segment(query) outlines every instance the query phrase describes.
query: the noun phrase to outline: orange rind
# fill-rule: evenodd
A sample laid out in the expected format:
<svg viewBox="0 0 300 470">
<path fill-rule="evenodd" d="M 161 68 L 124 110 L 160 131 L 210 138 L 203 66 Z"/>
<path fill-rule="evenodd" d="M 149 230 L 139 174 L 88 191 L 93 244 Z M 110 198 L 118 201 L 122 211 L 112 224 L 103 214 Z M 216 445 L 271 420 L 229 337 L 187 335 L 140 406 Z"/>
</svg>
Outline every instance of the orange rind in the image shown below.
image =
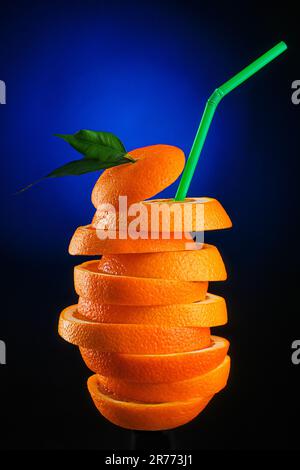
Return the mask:
<svg viewBox="0 0 300 470">
<path fill-rule="evenodd" d="M 60 335 L 67 341 L 80 347 L 96 349 L 101 352 L 109 352 L 131 354 L 167 354 L 173 352 L 184 352 L 207 347 L 211 344 L 209 328 L 189 327 L 184 328 L 174 327 L 164 327 L 149 325 L 125 324 L 101 323 L 84 320 L 77 312 L 77 304 L 67 308 L 61 313 L 58 330 Z"/>
<path fill-rule="evenodd" d="M 212 397 L 204 397 L 191 399 L 182 401 L 153 404 L 117 400 L 108 395 L 104 394 L 99 390 L 97 376 L 93 376 L 88 379 L 88 388 L 95 405 L 102 415 L 114 424 L 126 429 L 139 430 L 154 431 L 172 429 L 187 423 L 199 414 L 206 406 Z"/>
<path fill-rule="evenodd" d="M 196 282 L 137 277 L 129 276 L 120 276 L 103 273 L 98 270 L 99 260 L 93 260 L 75 267 L 74 274 L 75 290 L 78 295 L 89 299 L 108 304 L 141 305 L 166 305 L 175 303 L 186 303 L 204 300 L 207 292 L 208 282 Z"/>
<path fill-rule="evenodd" d="M 69 253 L 72 255 L 83 255 L 90 256 L 108 254 L 131 253 L 145 253 L 173 251 L 190 250 L 195 250 L 200 249 L 203 245 L 194 243 L 191 235 L 187 233 L 182 237 L 175 239 L 173 233 L 169 234 L 165 239 L 160 236 L 159 239 L 151 239 L 150 234 L 144 234 L 144 238 L 131 239 L 126 235 L 125 239 L 120 236 L 120 232 L 116 232 L 113 239 L 106 231 L 97 230 L 90 225 L 86 225 L 77 228 L 69 244 Z"/>
<path fill-rule="evenodd" d="M 227 276 L 226 271 L 221 255 L 216 247 L 208 244 L 204 244 L 202 249 L 198 250 L 158 253 L 120 254 L 103 256 L 99 264 L 100 271 L 104 273 L 123 276 L 133 276 L 145 278 L 157 278 L 169 280 L 196 281 L 218 281 L 225 280 Z"/>
<path fill-rule="evenodd" d="M 138 306 L 120 305 L 105 304 L 81 297 L 79 298 L 78 307 L 78 312 L 85 318 L 94 321 L 104 323 L 135 324 L 164 326 L 183 327 L 195 326 L 200 327 L 213 327 L 223 325 L 227 323 L 227 312 L 225 299 L 207 292 L 206 298 L 204 300 L 187 304 L 155 305 L 142 305 Z"/>
<path fill-rule="evenodd" d="M 109 377 L 113 377 L 139 383 L 168 383 L 188 379 L 205 373 L 215 368 L 224 360 L 229 348 L 229 343 L 226 339 L 215 336 L 211 336 L 211 346 L 199 350 L 180 353 L 139 355 L 129 354 L 103 353 L 94 349 L 80 348 L 81 355 L 88 368 L 97 374 Z"/>
<path fill-rule="evenodd" d="M 124 213 L 120 211 L 118 202 L 114 207 L 114 210 L 104 208 L 100 206 L 96 212 L 91 225 L 96 229 L 121 230 L 134 233 L 137 219 L 139 228 L 143 233 L 148 231 L 153 234 L 162 232 L 167 233 L 174 232 L 179 233 L 198 232 L 230 228 L 232 223 L 223 206 L 215 199 L 206 197 L 200 198 L 187 198 L 183 201 L 176 201 L 173 199 L 159 199 L 144 201 L 136 204 Z"/>
<path fill-rule="evenodd" d="M 96 183 L 92 192 L 92 202 L 96 208 L 102 204 L 111 204 L 116 208 L 119 196 L 127 196 L 127 201 L 128 205 L 153 197 L 176 180 L 184 169 L 185 159 L 183 151 L 177 147 L 173 146 L 160 144 L 139 148 L 129 152 L 130 156 L 137 162 L 120 165 L 106 170 L 101 175 Z"/>
<path fill-rule="evenodd" d="M 223 389 L 226 385 L 230 369 L 230 359 L 227 355 L 223 362 L 215 368 L 204 374 L 185 380 L 170 383 L 150 384 L 136 383 L 125 380 L 102 376 L 98 375 L 98 387 L 101 392 L 110 396 L 117 400 L 134 401 L 139 401 L 147 403 L 159 403 L 169 401 L 175 401 L 186 400 L 199 397 L 211 396 Z"/>
</svg>

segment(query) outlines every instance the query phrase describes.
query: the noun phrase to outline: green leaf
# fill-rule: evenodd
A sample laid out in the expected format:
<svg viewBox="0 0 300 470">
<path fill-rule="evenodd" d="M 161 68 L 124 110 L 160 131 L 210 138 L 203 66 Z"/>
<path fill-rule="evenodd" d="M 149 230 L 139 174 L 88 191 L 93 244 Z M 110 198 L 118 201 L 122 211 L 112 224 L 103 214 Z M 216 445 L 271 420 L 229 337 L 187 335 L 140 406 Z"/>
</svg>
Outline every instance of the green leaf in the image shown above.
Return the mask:
<svg viewBox="0 0 300 470">
<path fill-rule="evenodd" d="M 127 163 L 133 163 L 136 161 L 127 153 L 123 144 L 114 134 L 106 132 L 101 132 L 86 130 L 81 130 L 73 134 L 54 134 L 63 139 L 79 152 L 85 156 L 79 160 L 72 161 L 54 170 L 39 180 L 18 191 L 18 193 L 25 191 L 37 183 L 47 178 L 62 177 L 72 175 L 79 175 L 112 167 Z"/>
<path fill-rule="evenodd" d="M 117 162 L 110 162 L 108 161 L 104 162 L 100 160 L 88 158 L 82 158 L 82 159 L 69 162 L 54 170 L 45 176 L 21 189 L 16 194 L 26 191 L 38 183 L 48 178 L 53 178 L 58 177 L 82 175 L 83 174 L 117 166 L 127 163 L 134 163 L 136 160 L 121 157 Z"/>
<path fill-rule="evenodd" d="M 126 155 L 126 149 L 122 143 L 114 134 L 107 132 L 102 132 L 87 130 L 81 130 L 73 134 L 54 134 L 63 139 L 79 152 L 88 158 L 100 159 L 103 161 L 109 160 L 110 161 L 118 161 L 118 159 Z"/>
<path fill-rule="evenodd" d="M 103 169 L 108 168 L 130 162 L 127 158 L 121 158 L 116 162 L 104 162 L 100 160 L 91 158 L 82 158 L 82 159 L 69 162 L 63 166 L 59 167 L 48 174 L 47 174 L 45 178 L 61 177 L 65 176 L 74 175 L 79 175 L 100 170 Z"/>
</svg>

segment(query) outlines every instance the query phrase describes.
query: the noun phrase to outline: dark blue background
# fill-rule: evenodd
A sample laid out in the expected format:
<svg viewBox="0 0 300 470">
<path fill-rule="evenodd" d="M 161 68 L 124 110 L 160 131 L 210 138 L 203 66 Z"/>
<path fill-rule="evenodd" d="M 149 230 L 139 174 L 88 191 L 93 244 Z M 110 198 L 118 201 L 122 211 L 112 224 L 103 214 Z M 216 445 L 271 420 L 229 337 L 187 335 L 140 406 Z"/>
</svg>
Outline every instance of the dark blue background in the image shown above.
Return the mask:
<svg viewBox="0 0 300 470">
<path fill-rule="evenodd" d="M 60 308 L 76 301 L 72 283 L 72 267 L 79 262 L 67 254 L 68 241 L 77 226 L 89 223 L 94 211 L 89 197 L 98 174 L 46 181 L 17 197 L 14 192 L 76 156 L 76 152 L 54 137 L 53 133 L 71 133 L 83 128 L 112 131 L 122 139 L 128 149 L 158 143 L 176 144 L 188 154 L 207 98 L 216 87 L 280 40 L 288 42 L 289 51 L 227 97 L 217 110 L 189 195 L 217 197 L 227 209 L 234 223 L 234 230 L 207 235 L 206 240 L 219 246 L 229 271 L 229 281 L 221 286 L 215 284 L 211 290 L 224 294 L 228 300 L 230 323 L 220 332 L 231 340 L 233 367 L 229 386 L 196 421 L 176 432 L 177 448 L 288 448 L 296 446 L 296 438 L 290 424 L 297 412 L 296 382 L 300 373 L 290 362 L 291 342 L 300 336 L 297 302 L 288 309 L 288 299 L 298 287 L 296 280 L 298 274 L 299 120 L 300 107 L 291 103 L 291 82 L 299 78 L 299 40 L 295 18 L 273 6 L 271 15 L 267 8 L 225 10 L 225 6 L 194 1 L 160 2 L 85 1 L 12 2 L 1 7 L 0 30 L 0 78 L 7 84 L 7 104 L 0 107 L 2 273 L 6 281 L 3 285 L 0 336 L 8 345 L 8 365 L 0 369 L 2 420 L 8 420 L 0 445 L 10 448 L 128 448 L 128 433 L 112 426 L 98 416 L 89 401 L 84 382 L 89 373 L 82 364 L 77 351 L 58 339 L 55 330 Z M 176 184 L 163 192 L 169 198 L 175 194 Z"/>
</svg>

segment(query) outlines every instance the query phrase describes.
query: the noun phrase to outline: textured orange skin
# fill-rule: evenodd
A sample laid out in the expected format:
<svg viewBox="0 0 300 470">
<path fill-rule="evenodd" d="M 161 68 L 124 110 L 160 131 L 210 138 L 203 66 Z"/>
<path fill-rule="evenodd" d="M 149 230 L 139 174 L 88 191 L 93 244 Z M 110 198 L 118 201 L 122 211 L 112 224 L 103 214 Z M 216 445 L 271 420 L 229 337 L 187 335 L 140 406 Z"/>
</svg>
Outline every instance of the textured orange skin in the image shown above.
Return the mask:
<svg viewBox="0 0 300 470">
<path fill-rule="evenodd" d="M 103 353 L 93 349 L 80 348 L 81 354 L 88 368 L 92 370 L 96 374 L 123 379 L 129 381 L 141 383 L 169 383 L 188 379 L 205 373 L 217 367 L 224 359 L 228 351 L 229 343 L 226 339 L 214 336 L 211 336 L 212 344 L 210 347 L 190 352 L 171 354 L 153 355 L 140 355 L 108 353 Z"/>
<path fill-rule="evenodd" d="M 170 401 L 175 401 L 186 400 L 198 397 L 202 397 L 211 396 L 218 392 L 226 386 L 230 368 L 230 359 L 227 355 L 223 362 L 218 366 L 205 374 L 200 375 L 190 379 L 175 382 L 158 384 L 150 384 L 136 383 L 127 381 L 98 375 L 98 387 L 101 392 L 108 395 L 117 400 L 134 401 L 140 401 L 146 403 L 158 403 Z"/>
<path fill-rule="evenodd" d="M 141 305 L 166 305 L 174 303 L 188 303 L 204 299 L 207 292 L 208 282 L 194 282 L 174 280 L 120 276 L 111 275 L 102 273 L 98 270 L 99 261 L 96 260 L 87 262 L 75 267 L 74 273 L 75 291 L 80 296 L 103 303 L 110 304 Z"/>
<path fill-rule="evenodd" d="M 105 254 L 130 253 L 146 253 L 172 251 L 179 251 L 187 249 L 186 243 L 188 243 L 188 249 L 199 249 L 199 247 L 194 243 L 192 238 L 189 234 L 185 234 L 185 237 L 181 239 L 145 239 L 139 238 L 135 240 L 130 238 L 124 239 L 118 238 L 114 239 L 110 238 L 104 239 L 100 239 L 97 235 L 97 230 L 90 225 L 86 225 L 77 228 L 70 242 L 69 249 L 69 253 L 72 255 L 85 255 L 89 256 Z M 115 237 L 119 237 L 119 232 L 117 232 Z"/>
<path fill-rule="evenodd" d="M 118 305 L 104 304 L 80 297 L 78 305 L 78 311 L 81 315 L 90 320 L 105 323 L 136 324 L 179 327 L 187 327 L 191 326 L 206 327 L 212 327 L 227 324 L 227 312 L 225 300 L 221 297 L 208 293 L 205 300 L 188 304 L 176 304 L 160 306 L 155 305 L 151 306 L 142 305 L 138 306 Z"/>
<path fill-rule="evenodd" d="M 172 232 L 191 232 L 215 230 L 230 228 L 232 223 L 228 215 L 221 204 L 216 199 L 203 197 L 201 198 L 187 198 L 183 201 L 174 201 L 174 199 L 158 199 L 140 202 L 137 208 L 137 215 L 127 215 L 127 227 L 130 227 L 130 223 L 140 214 L 143 227 L 148 227 L 148 231 L 152 226 L 152 232 L 166 232 L 164 225 L 167 220 L 162 218 L 162 213 L 157 217 L 151 215 L 152 207 L 164 204 L 171 208 L 169 230 Z M 119 207 L 118 203 L 114 206 L 117 213 L 117 216 L 112 212 L 99 207 L 94 216 L 92 223 L 93 228 L 108 228 L 119 227 L 118 209 Z M 180 220 L 179 227 L 176 217 L 176 208 L 181 208 L 182 216 L 178 219 Z M 203 211 L 197 211 L 197 205 L 203 206 Z M 186 211 L 188 206 L 191 212 Z M 157 222 L 157 227 L 153 224 Z M 186 216 L 183 218 L 183 213 Z"/>
<path fill-rule="evenodd" d="M 97 385 L 97 376 L 93 376 L 88 379 L 88 388 L 95 405 L 102 415 L 115 424 L 126 429 L 141 430 L 146 430 L 150 431 L 171 429 L 182 425 L 190 421 L 202 411 L 208 403 L 212 397 L 204 397 L 181 401 L 168 402 L 157 404 L 148 404 L 115 400 L 107 395 L 101 393 Z"/>
<path fill-rule="evenodd" d="M 120 254 L 103 256 L 99 263 L 99 267 L 100 271 L 110 274 L 126 276 L 134 276 L 146 278 L 153 277 L 151 278 L 170 279 L 188 281 L 218 281 L 225 280 L 227 276 L 224 264 L 218 249 L 212 245 L 204 244 L 202 249 L 198 250 L 158 253 Z"/>
<path fill-rule="evenodd" d="M 126 195 L 128 199 L 128 205 L 154 196 L 175 181 L 179 176 L 184 168 L 185 160 L 184 153 L 177 147 L 166 145 L 153 145 L 129 151 L 130 155 L 138 161 L 134 163 L 125 164 L 108 169 L 103 172 L 96 183 L 92 192 L 92 202 L 96 208 L 101 204 L 109 203 L 116 207 L 120 195 Z"/>
<path fill-rule="evenodd" d="M 102 352 L 110 352 L 130 354 L 162 354 L 195 350 L 200 348 L 207 347 L 211 344 L 209 328 L 203 328 L 195 327 L 183 328 L 163 327 L 150 325 L 99 323 L 81 319 L 77 312 L 77 304 L 65 309 L 61 314 L 59 322 L 59 334 L 67 341 L 71 343 L 82 347 L 96 349 Z"/>
</svg>

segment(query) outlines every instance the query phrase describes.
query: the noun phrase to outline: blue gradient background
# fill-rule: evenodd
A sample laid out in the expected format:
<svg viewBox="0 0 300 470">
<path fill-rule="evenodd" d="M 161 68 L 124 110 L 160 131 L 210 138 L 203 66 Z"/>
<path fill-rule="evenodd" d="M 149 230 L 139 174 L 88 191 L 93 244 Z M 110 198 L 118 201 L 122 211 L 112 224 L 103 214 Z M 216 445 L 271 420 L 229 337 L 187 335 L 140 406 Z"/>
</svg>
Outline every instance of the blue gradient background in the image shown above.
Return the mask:
<svg viewBox="0 0 300 470">
<path fill-rule="evenodd" d="M 3 170 L 6 176 L 1 189 L 6 200 L 4 217 L 9 221 L 8 242 L 14 251 L 22 250 L 19 229 L 23 227 L 22 238 L 29 254 L 43 253 L 45 249 L 55 252 L 75 226 L 89 222 L 94 211 L 88 199 L 97 174 L 46 182 L 28 192 L 13 198 L 12 193 L 70 159 L 77 158 L 77 153 L 53 136 L 56 132 L 71 133 L 82 128 L 112 131 L 122 139 L 128 149 L 155 143 L 167 143 L 179 146 L 188 154 L 207 98 L 214 88 L 274 43 L 270 41 L 241 54 L 233 44 L 234 38 L 222 39 L 223 34 L 198 17 L 194 17 L 192 10 L 163 8 L 156 12 L 150 3 L 130 9 L 124 2 L 111 7 L 95 2 L 86 2 L 86 9 L 75 2 L 71 8 L 62 2 L 57 10 L 43 4 L 16 10 L 13 15 L 13 30 L 9 26 L 9 34 L 1 44 L 2 79 L 7 81 L 7 106 L 1 108 L 1 151 L 5 156 Z M 268 73 L 262 73 L 254 83 L 250 83 L 227 98 L 218 111 L 212 127 L 196 174 L 190 189 L 190 195 L 214 195 L 225 201 L 238 190 L 237 171 L 245 171 L 254 166 L 250 136 L 257 140 L 259 132 L 254 103 L 255 95 L 263 89 L 268 93 L 281 67 L 276 63 Z M 270 152 L 274 150 L 273 135 L 270 129 L 264 137 Z M 176 185 L 164 191 L 167 197 L 173 197 Z M 276 113 L 272 118 L 268 130 L 279 123 Z M 260 154 L 253 157 L 264 162 L 263 149 L 259 149 Z M 39 237 L 33 236 L 39 230 Z"/>
<path fill-rule="evenodd" d="M 299 200 L 299 108 L 291 104 L 291 82 L 299 78 L 299 38 L 297 20 L 273 5 L 272 16 L 267 8 L 225 10 L 222 3 L 210 6 L 198 1 L 159 2 L 75 1 L 11 2 L 0 9 L 0 78 L 7 84 L 7 105 L 0 106 L 1 194 L 1 223 L 2 261 L 6 279 L 2 294 L 0 336 L 9 345 L 7 366 L 0 371 L 2 397 L 1 422 L 6 422 L 5 435 L 0 436 L 0 445 L 10 448 L 127 448 L 129 434 L 100 419 L 89 401 L 84 383 L 89 374 L 75 350 L 57 338 L 56 323 L 59 309 L 76 301 L 71 269 L 81 261 L 68 256 L 67 250 L 69 239 L 77 226 L 89 223 L 94 212 L 89 196 L 98 174 L 48 180 L 19 195 L 13 195 L 17 190 L 77 156 L 76 152 L 52 135 L 56 133 L 71 133 L 83 128 L 111 131 L 120 137 L 128 149 L 158 143 L 176 144 L 188 154 L 206 101 L 212 90 L 280 40 L 287 40 L 289 52 L 230 95 L 221 103 L 210 130 L 189 194 L 195 196 L 214 196 L 223 203 L 234 223 L 234 230 L 208 234 L 206 240 L 219 246 L 230 275 L 227 283 L 213 286 L 211 291 L 225 295 L 229 309 L 229 325 L 216 332 L 231 339 L 232 371 L 229 386 L 195 422 L 175 432 L 179 448 L 288 448 L 296 446 L 296 436 L 291 425 L 298 406 L 296 368 L 290 363 L 290 343 L 299 336 L 299 315 L 287 309 L 283 292 L 298 290 L 299 262 L 298 238 Z M 164 196 L 173 197 L 178 183 L 163 191 Z M 24 407 L 20 404 L 18 393 L 21 382 Z"/>
</svg>

